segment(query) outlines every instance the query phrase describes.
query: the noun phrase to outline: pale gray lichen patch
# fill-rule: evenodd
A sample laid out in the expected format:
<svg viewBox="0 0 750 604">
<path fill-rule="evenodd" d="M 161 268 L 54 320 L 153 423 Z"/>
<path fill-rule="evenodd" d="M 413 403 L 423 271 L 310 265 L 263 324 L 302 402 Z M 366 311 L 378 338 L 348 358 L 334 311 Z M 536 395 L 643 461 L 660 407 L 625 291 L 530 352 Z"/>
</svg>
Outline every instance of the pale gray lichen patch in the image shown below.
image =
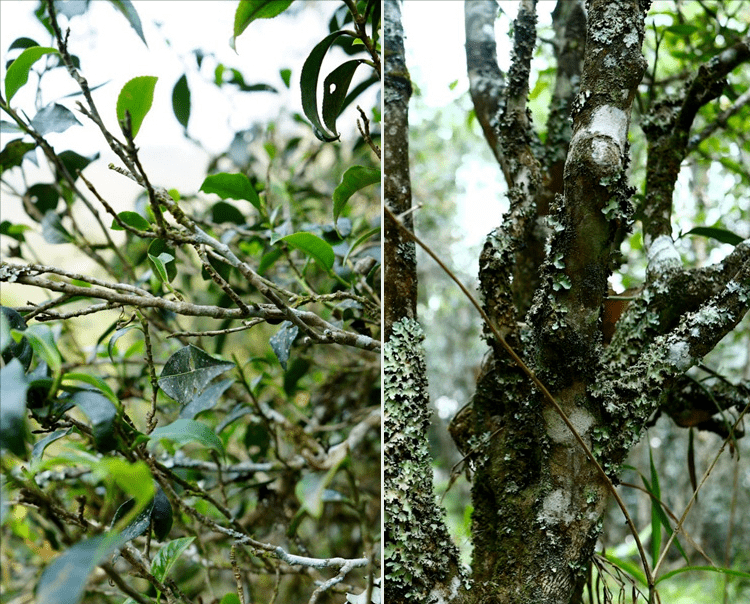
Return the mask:
<svg viewBox="0 0 750 604">
<path fill-rule="evenodd" d="M 575 437 L 567 425 L 557 412 L 553 408 L 544 409 L 544 416 L 547 427 L 547 433 L 551 440 L 557 443 L 567 443 L 572 444 L 577 443 Z M 568 414 L 568 418 L 580 436 L 581 435 L 585 442 L 588 441 L 587 433 L 594 423 L 594 418 L 585 408 L 575 408 Z"/>
<path fill-rule="evenodd" d="M 680 340 L 671 343 L 668 348 L 666 357 L 666 361 L 679 371 L 685 371 L 694 364 L 695 360 L 691 357 L 689 345 L 684 341 Z"/>
<path fill-rule="evenodd" d="M 544 525 L 556 524 L 560 522 L 567 524 L 573 522 L 575 518 L 570 509 L 571 498 L 569 493 L 561 489 L 556 489 L 548 494 L 543 500 L 542 509 L 539 518 L 540 523 Z"/>
</svg>

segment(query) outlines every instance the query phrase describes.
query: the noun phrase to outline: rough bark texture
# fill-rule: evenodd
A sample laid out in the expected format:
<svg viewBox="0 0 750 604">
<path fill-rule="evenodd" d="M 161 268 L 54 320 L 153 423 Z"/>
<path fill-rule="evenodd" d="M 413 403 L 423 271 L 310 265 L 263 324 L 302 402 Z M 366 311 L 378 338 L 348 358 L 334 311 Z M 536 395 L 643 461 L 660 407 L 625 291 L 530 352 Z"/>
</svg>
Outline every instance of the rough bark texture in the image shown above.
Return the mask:
<svg viewBox="0 0 750 604">
<path fill-rule="evenodd" d="M 748 58 L 746 45 L 736 45 L 700 69 L 680 100 L 658 107 L 650 121 L 646 207 L 638 208 L 644 219 L 648 251 L 648 280 L 604 341 L 602 322 L 608 280 L 622 238 L 632 226 L 634 211 L 626 176 L 629 159 L 628 134 L 631 108 L 646 66 L 641 51 L 648 0 L 569 0 L 559 0 L 553 14 L 557 76 L 544 146 L 540 143 L 527 108 L 530 64 L 536 41 L 536 0 L 522 0 L 515 25 L 512 68 L 504 75 L 497 66 L 493 29 L 498 5 L 492 0 L 473 0 L 465 4 L 467 68 L 477 118 L 507 182 L 510 207 L 501 225 L 489 234 L 481 254 L 479 279 L 484 308 L 497 330 L 544 383 L 608 476 L 602 475 L 556 410 L 508 355 L 489 329 L 484 331 L 490 350 L 483 364 L 472 401 L 452 422 L 451 433 L 472 466 L 472 583 L 465 586 L 433 492 L 425 429 L 428 419 L 420 327 L 414 320 L 413 247 L 386 221 L 386 329 L 385 361 L 386 425 L 386 598 L 387 602 L 460 601 L 488 604 L 570 604 L 579 602 L 609 494 L 608 478 L 616 481 L 620 463 L 655 413 L 662 410 L 682 425 L 710 424 L 708 401 L 726 408 L 746 403 L 748 389 L 707 382 L 700 391 L 685 377 L 685 372 L 732 330 L 750 307 L 750 240 L 743 242 L 720 265 L 699 269 L 684 268 L 670 238 L 671 196 L 680 162 L 690 150 L 689 131 L 698 108 L 720 92 L 724 75 Z M 409 209 L 405 110 L 410 87 L 404 62 L 398 3 L 386 1 L 386 203 L 395 214 Z"/>
<path fill-rule="evenodd" d="M 432 462 L 428 447 L 429 403 L 423 345 L 424 334 L 416 319 L 416 260 L 414 242 L 386 214 L 385 227 L 385 279 L 384 416 L 385 598 L 390 603 L 460 601 L 463 582 L 456 548 L 452 545 L 444 520 L 444 513 L 436 503 L 432 477 Z M 384 5 L 385 35 L 385 201 L 389 210 L 397 216 L 411 208 L 408 147 L 408 102 L 412 87 L 405 63 L 399 0 L 387 0 Z M 409 229 L 413 228 L 411 214 L 402 220 Z"/>
<path fill-rule="evenodd" d="M 393 1 L 384 4 L 385 79 L 384 84 L 384 139 L 386 143 L 384 151 L 384 196 L 386 205 L 394 215 L 399 216 L 411 209 L 411 188 L 409 175 L 408 104 L 411 93 L 411 79 L 404 59 L 403 30 L 400 18 L 400 4 Z M 386 242 L 384 253 L 384 284 L 385 292 L 384 339 L 388 340 L 393 323 L 404 317 L 415 319 L 416 315 L 417 285 L 415 244 L 390 220 L 385 219 L 384 238 Z M 413 214 L 408 214 L 401 220 L 408 229 L 413 229 Z"/>
<path fill-rule="evenodd" d="M 673 138 L 650 144 L 648 187 L 654 187 L 646 211 L 652 215 L 648 281 L 640 298 L 629 306 L 608 348 L 602 346 L 601 315 L 614 254 L 632 222 L 631 190 L 626 180 L 630 110 L 646 65 L 641 53 L 646 5 L 635 0 L 590 0 L 585 13 L 581 2 L 559 2 L 553 14 L 558 72 L 549 121 L 546 149 L 537 149 L 525 106 L 530 56 L 534 46 L 534 1 L 521 2 L 515 28 L 513 64 L 506 79 L 488 64 L 495 60 L 494 46 L 481 35 L 489 33 L 494 2 L 467 4 L 467 55 L 474 102 L 484 130 L 497 126 L 487 137 L 509 185 L 510 210 L 488 238 L 480 259 L 480 282 L 485 308 L 501 333 L 544 382 L 583 439 L 615 481 L 619 464 L 659 405 L 669 399 L 665 411 L 689 421 L 698 399 L 681 377 L 745 315 L 750 297 L 748 244 L 743 242 L 721 266 L 698 270 L 683 270 L 663 224 L 669 224 L 672 190 L 697 108 L 721 92 L 720 79 L 746 58 L 740 44 L 701 69 L 679 105 L 658 123 L 666 122 L 649 139 L 668 134 Z M 474 596 L 478 602 L 567 604 L 579 600 L 608 497 L 608 486 L 553 407 L 545 401 L 489 335 L 492 352 L 485 362 L 471 407 L 452 426 L 463 450 L 470 449 L 476 470 L 473 485 Z M 546 252 L 540 259 L 538 217 L 546 215 L 550 235 Z M 743 401 L 744 391 L 728 388 L 722 403 L 728 407 Z M 498 118 L 485 117 L 489 107 L 497 107 Z M 564 121 L 568 111 L 573 116 L 572 130 Z"/>
</svg>

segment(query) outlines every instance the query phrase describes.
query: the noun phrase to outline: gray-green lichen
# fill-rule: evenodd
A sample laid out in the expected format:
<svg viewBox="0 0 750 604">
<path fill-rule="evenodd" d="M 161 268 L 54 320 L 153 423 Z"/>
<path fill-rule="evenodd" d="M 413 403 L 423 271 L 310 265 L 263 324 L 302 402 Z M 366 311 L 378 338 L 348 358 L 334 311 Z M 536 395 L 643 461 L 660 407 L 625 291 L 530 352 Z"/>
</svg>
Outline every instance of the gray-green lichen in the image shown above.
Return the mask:
<svg viewBox="0 0 750 604">
<path fill-rule="evenodd" d="M 384 491 L 385 513 L 385 537 L 386 601 L 426 602 L 437 601 L 436 587 L 450 580 L 450 575 L 458 576 L 458 554 L 451 541 L 444 523 L 443 512 L 436 503 L 432 478 L 432 463 L 428 447 L 427 432 L 429 417 L 426 371 L 422 342 L 424 335 L 419 323 L 412 319 L 405 318 L 393 323 L 391 335 L 383 350 L 385 412 L 384 429 L 385 486 Z"/>
</svg>

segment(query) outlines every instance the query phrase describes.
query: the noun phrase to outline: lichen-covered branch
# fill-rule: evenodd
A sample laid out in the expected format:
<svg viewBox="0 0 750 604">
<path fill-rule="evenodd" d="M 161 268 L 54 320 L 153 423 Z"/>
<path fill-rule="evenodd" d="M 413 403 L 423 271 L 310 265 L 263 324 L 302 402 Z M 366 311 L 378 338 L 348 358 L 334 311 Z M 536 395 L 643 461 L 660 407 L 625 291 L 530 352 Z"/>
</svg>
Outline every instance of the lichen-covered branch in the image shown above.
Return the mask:
<svg viewBox="0 0 750 604">
<path fill-rule="evenodd" d="M 589 23 L 581 88 L 573 108 L 574 125 L 565 171 L 565 190 L 563 202 L 553 213 L 551 223 L 555 232 L 544 270 L 543 294 L 531 312 L 544 364 L 550 368 L 555 367 L 570 380 L 594 369 L 598 365 L 600 336 L 598 321 L 611 267 L 611 256 L 620 231 L 629 228 L 632 214 L 629 198 L 632 192 L 627 183 L 625 171 L 629 160 L 627 136 L 632 102 L 645 68 L 641 47 L 644 30 L 644 17 L 636 2 L 623 0 L 619 2 L 592 2 L 589 7 Z"/>
<path fill-rule="evenodd" d="M 494 28 L 498 7 L 496 0 L 478 0 L 464 3 L 467 67 L 471 96 L 477 117 L 487 141 L 502 169 L 507 182 L 511 181 L 510 168 L 499 136 L 498 117 L 504 103 L 505 93 L 504 75 L 498 66 Z"/>
<path fill-rule="evenodd" d="M 672 195 L 682 162 L 689 150 L 689 133 L 698 110 L 703 106 L 720 95 L 726 86 L 725 77 L 733 70 L 750 59 L 750 38 L 745 38 L 722 52 L 700 67 L 697 73 L 679 94 L 656 104 L 643 124 L 643 130 L 648 140 L 648 155 L 646 179 L 646 197 L 643 209 L 644 243 L 648 249 L 661 237 L 671 237 Z"/>
<path fill-rule="evenodd" d="M 573 101 L 579 91 L 580 79 L 582 70 L 586 35 L 586 15 L 582 0 L 558 0 L 552 15 L 555 37 L 553 42 L 556 65 L 556 75 L 547 124 L 547 136 L 545 142 L 544 167 L 545 175 L 544 187 L 538 199 L 538 214 L 547 215 L 556 194 L 563 194 L 563 171 L 572 132 L 571 124 L 569 118 Z"/>
<path fill-rule="evenodd" d="M 392 325 L 392 332 L 384 347 L 384 440 L 385 480 L 384 499 L 386 519 L 385 528 L 385 549 L 386 601 L 397 603 L 447 601 L 455 601 L 462 585 L 458 554 L 447 531 L 442 510 L 436 505 L 432 479 L 432 459 L 428 449 L 426 430 L 430 416 L 423 346 L 424 335 L 418 323 L 410 318 L 404 318 Z"/>
<path fill-rule="evenodd" d="M 513 58 L 506 85 L 502 80 L 492 82 L 489 78 L 501 76 L 499 69 L 491 66 L 496 62 L 494 44 L 488 41 L 492 30 L 488 7 L 482 11 L 466 8 L 467 41 L 470 35 L 480 44 L 470 46 L 467 42 L 467 64 L 482 69 L 482 78 L 475 78 L 473 97 L 478 114 L 492 109 L 499 110 L 499 114 L 489 120 L 488 125 L 496 127 L 496 136 L 488 137 L 489 145 L 502 148 L 501 164 L 509 189 L 510 209 L 503 218 L 502 224 L 489 235 L 480 257 L 480 287 L 487 314 L 503 336 L 515 347 L 518 341 L 518 321 L 530 304 L 539 258 L 518 251 L 533 245 L 535 239 L 536 199 L 541 181 L 541 166 L 532 149 L 531 142 L 535 136 L 526 105 L 529 88 L 530 63 L 536 40 L 536 0 L 525 0 L 521 4 L 514 26 Z M 479 58 L 479 52 L 487 53 Z"/>
<path fill-rule="evenodd" d="M 666 334 L 677 326 L 684 315 L 695 312 L 710 299 L 726 288 L 747 261 L 750 254 L 747 243 L 737 246 L 720 264 L 694 269 L 685 269 L 678 260 L 663 257 L 660 262 L 674 264 L 669 268 L 658 268 L 659 278 L 646 284 L 636 299 L 630 303 L 621 316 L 611 343 L 604 351 L 602 363 L 611 374 L 619 374 L 635 363 L 658 336 Z"/>
<path fill-rule="evenodd" d="M 599 398 L 608 417 L 608 429 L 599 434 L 599 444 L 606 459 L 614 464 L 618 463 L 639 435 L 640 428 L 663 402 L 663 393 L 672 387 L 681 376 L 717 345 L 719 341 L 737 325 L 750 308 L 750 239 L 737 246 L 745 258 L 741 267 L 716 295 L 709 298 L 695 310 L 683 314 L 676 327 L 654 338 L 640 350 L 639 359 L 623 370 L 613 363 L 608 366 L 608 370 L 601 373 L 592 392 Z"/>
<path fill-rule="evenodd" d="M 385 5 L 385 143 L 384 147 L 386 220 L 385 225 L 385 284 L 384 404 L 385 572 L 385 600 L 394 603 L 459 601 L 463 591 L 458 552 L 451 542 L 444 519 L 444 512 L 436 503 L 432 475 L 432 459 L 428 449 L 429 402 L 423 346 L 424 335 L 416 319 L 416 266 L 415 243 L 399 226 L 399 218 L 408 230 L 413 229 L 412 213 L 405 214 L 411 207 L 408 144 L 408 107 L 411 85 L 405 61 L 399 0 L 386 0 Z"/>
</svg>

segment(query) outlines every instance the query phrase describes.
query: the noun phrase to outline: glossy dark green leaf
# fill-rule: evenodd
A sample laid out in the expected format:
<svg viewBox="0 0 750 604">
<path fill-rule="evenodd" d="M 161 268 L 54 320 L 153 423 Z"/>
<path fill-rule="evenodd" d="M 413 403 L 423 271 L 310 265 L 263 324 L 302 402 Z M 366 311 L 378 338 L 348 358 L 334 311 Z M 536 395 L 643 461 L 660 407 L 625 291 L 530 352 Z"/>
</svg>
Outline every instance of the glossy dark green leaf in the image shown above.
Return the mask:
<svg viewBox="0 0 750 604">
<path fill-rule="evenodd" d="M 339 185 L 335 189 L 333 195 L 333 214 L 334 222 L 336 222 L 344 206 L 354 193 L 365 187 L 376 183 L 380 183 L 381 177 L 381 173 L 380 169 L 370 168 L 363 166 L 352 166 L 346 170 Z"/>
<path fill-rule="evenodd" d="M 143 231 L 147 231 L 151 230 L 151 226 L 149 222 L 139 214 L 137 212 L 129 211 L 119 212 L 118 216 L 122 222 L 131 227 Z M 124 230 L 114 219 L 111 225 L 111 229 L 120 231 Z"/>
<path fill-rule="evenodd" d="M 26 393 L 28 389 L 28 384 L 24 369 L 18 359 L 14 358 L 0 369 L 0 399 L 2 403 L 0 407 L 0 449 L 7 449 L 19 457 L 26 459 L 26 435 L 27 431 L 25 418 L 26 412 Z"/>
<path fill-rule="evenodd" d="M 156 428 L 150 435 L 153 442 L 157 442 L 162 439 L 164 439 L 181 444 L 195 442 L 223 454 L 224 450 L 223 444 L 221 440 L 212 429 L 205 424 L 195 420 L 190 419 L 180 418 L 166 426 Z"/>
<path fill-rule="evenodd" d="M 98 391 L 85 390 L 74 393 L 70 400 L 85 413 L 91 422 L 93 435 L 98 449 L 102 452 L 107 452 L 113 450 L 117 443 L 115 435 L 115 422 L 117 415 L 117 409 L 109 399 Z"/>
<path fill-rule="evenodd" d="M 37 113 L 31 122 L 31 126 L 40 134 L 44 136 L 49 133 L 58 133 L 63 132 L 72 126 L 81 124 L 72 111 L 56 102 L 45 107 Z"/>
<path fill-rule="evenodd" d="M 171 529 L 173 522 L 173 511 L 169 500 L 166 496 L 161 487 L 159 487 L 156 492 L 151 513 L 154 534 L 159 541 L 163 541 L 168 535 Z"/>
<path fill-rule="evenodd" d="M 374 43 L 377 41 L 379 35 L 378 33 L 381 17 L 381 2 L 377 0 L 370 0 L 368 3 L 367 10 L 372 12 L 370 21 L 371 25 L 371 37 Z"/>
<path fill-rule="evenodd" d="M 726 229 L 715 227 L 695 227 L 681 236 L 694 235 L 708 237 L 716 240 L 722 243 L 730 244 L 735 246 L 744 241 L 742 237 Z"/>
<path fill-rule="evenodd" d="M 152 501 L 119 533 L 128 540 L 134 539 L 144 533 L 150 524 L 150 517 L 153 505 Z M 122 519 L 127 517 L 136 505 L 136 498 L 130 498 L 118 507 L 114 515 L 109 528 L 113 530 Z"/>
<path fill-rule="evenodd" d="M 18 312 L 11 308 L 2 306 L 0 310 L 2 314 L 0 318 L 0 349 L 3 361 L 7 363 L 14 358 L 18 359 L 22 366 L 24 371 L 27 371 L 31 363 L 33 355 L 33 350 L 27 338 L 23 337 L 20 341 L 16 341 L 12 336 L 10 330 L 26 331 L 27 326 L 25 320 Z"/>
<path fill-rule="evenodd" d="M 30 142 L 25 142 L 21 139 L 17 139 L 7 143 L 7 144 L 0 153 L 0 174 L 9 169 L 20 166 L 26 154 L 36 148 L 36 143 Z"/>
<path fill-rule="evenodd" d="M 228 222 L 233 224 L 242 225 L 246 223 L 246 220 L 244 216 L 237 207 L 224 201 L 219 201 L 211 207 L 211 213 L 212 221 L 219 224 Z"/>
<path fill-rule="evenodd" d="M 331 142 L 338 139 L 338 135 L 327 130 L 321 121 L 317 100 L 317 88 L 321 65 L 328 50 L 338 37 L 346 33 L 343 31 L 336 31 L 325 38 L 315 46 L 305 61 L 302 69 L 300 78 L 302 107 L 305 114 L 312 123 L 316 137 L 325 142 Z"/>
<path fill-rule="evenodd" d="M 34 40 L 30 38 L 26 37 L 19 37 L 9 46 L 8 50 L 11 50 L 20 48 L 24 49 L 40 45 Z"/>
<path fill-rule="evenodd" d="M 34 219 L 40 214 L 44 216 L 47 212 L 56 210 L 59 202 L 59 193 L 58 189 L 55 185 L 47 183 L 39 183 L 27 188 L 26 197 L 30 203 L 24 204 L 24 208 L 31 218 Z M 30 208 L 35 208 L 38 212 L 34 212 Z"/>
<path fill-rule="evenodd" d="M 130 114 L 131 130 L 132 137 L 135 138 L 145 117 L 152 106 L 154 91 L 158 78 L 154 76 L 138 76 L 127 82 L 123 87 L 118 97 L 116 109 L 117 118 L 122 128 L 124 125 L 126 112 Z"/>
<path fill-rule="evenodd" d="M 288 321 L 284 321 L 277 332 L 270 338 L 269 343 L 284 370 L 286 370 L 289 357 L 290 350 L 297 335 L 299 330 L 297 326 Z"/>
<path fill-rule="evenodd" d="M 83 171 L 88 165 L 99 158 L 100 154 L 99 152 L 89 157 L 81 155 L 74 151 L 70 150 L 66 150 L 59 153 L 58 156 L 69 175 L 75 180 L 79 171 Z M 56 178 L 59 182 L 63 180 L 63 175 L 56 171 Z"/>
<path fill-rule="evenodd" d="M 316 235 L 308 232 L 298 232 L 280 238 L 291 246 L 301 251 L 306 255 L 314 259 L 326 270 L 330 270 L 333 266 L 335 259 L 335 254 L 331 245 Z"/>
<path fill-rule="evenodd" d="M 146 46 L 147 46 L 143 31 L 141 22 L 137 12 L 130 0 L 110 0 L 114 7 L 125 16 L 131 26 Z"/>
<path fill-rule="evenodd" d="M 226 379 L 210 385 L 199 395 L 184 407 L 180 413 L 180 418 L 194 419 L 201 412 L 213 408 L 219 400 L 224 392 L 234 383 L 234 379 Z"/>
<path fill-rule="evenodd" d="M 47 243 L 56 244 L 70 243 L 74 241 L 73 237 L 64 227 L 61 222 L 60 217 L 56 212 L 48 211 L 44 216 L 41 222 L 42 232 L 43 237 Z"/>
<path fill-rule="evenodd" d="M 83 596 L 89 576 L 96 566 L 107 558 L 127 541 L 123 536 L 115 533 L 104 534 L 77 543 L 55 559 L 44 571 L 36 587 L 36 602 L 48 604 L 78 604 Z"/>
<path fill-rule="evenodd" d="M 234 49 L 234 43 L 237 37 L 243 33 L 250 23 L 257 19 L 266 19 L 275 17 L 283 12 L 292 4 L 292 0 L 240 0 L 235 13 L 232 46 Z"/>
<path fill-rule="evenodd" d="M 199 190 L 206 193 L 214 193 L 218 195 L 223 199 L 229 198 L 248 201 L 259 210 L 261 209 L 260 199 L 257 193 L 249 179 L 245 174 L 239 173 L 218 173 L 206 177 Z"/>
<path fill-rule="evenodd" d="M 187 82 L 187 78 L 184 74 L 176 83 L 173 89 L 172 96 L 172 105 L 175 116 L 180 124 L 187 129 L 191 111 L 191 93 Z"/>
<path fill-rule="evenodd" d="M 345 62 L 334 69 L 324 80 L 324 89 L 322 109 L 323 121 L 327 128 L 338 137 L 339 135 L 336 126 L 336 121 L 343 108 L 346 97 L 351 81 L 356 70 L 364 61 L 360 59 L 356 59 Z"/>
<path fill-rule="evenodd" d="M 5 101 L 9 104 L 16 92 L 28 81 L 29 71 L 34 63 L 47 54 L 59 54 L 55 48 L 35 46 L 27 48 L 13 62 L 8 69 L 5 78 Z"/>
<path fill-rule="evenodd" d="M 234 367 L 234 363 L 228 362 L 213 358 L 202 350 L 189 344 L 175 353 L 167 361 L 158 380 L 159 387 L 169 396 L 184 405 L 189 404 L 207 387 L 211 380 Z"/>
</svg>

